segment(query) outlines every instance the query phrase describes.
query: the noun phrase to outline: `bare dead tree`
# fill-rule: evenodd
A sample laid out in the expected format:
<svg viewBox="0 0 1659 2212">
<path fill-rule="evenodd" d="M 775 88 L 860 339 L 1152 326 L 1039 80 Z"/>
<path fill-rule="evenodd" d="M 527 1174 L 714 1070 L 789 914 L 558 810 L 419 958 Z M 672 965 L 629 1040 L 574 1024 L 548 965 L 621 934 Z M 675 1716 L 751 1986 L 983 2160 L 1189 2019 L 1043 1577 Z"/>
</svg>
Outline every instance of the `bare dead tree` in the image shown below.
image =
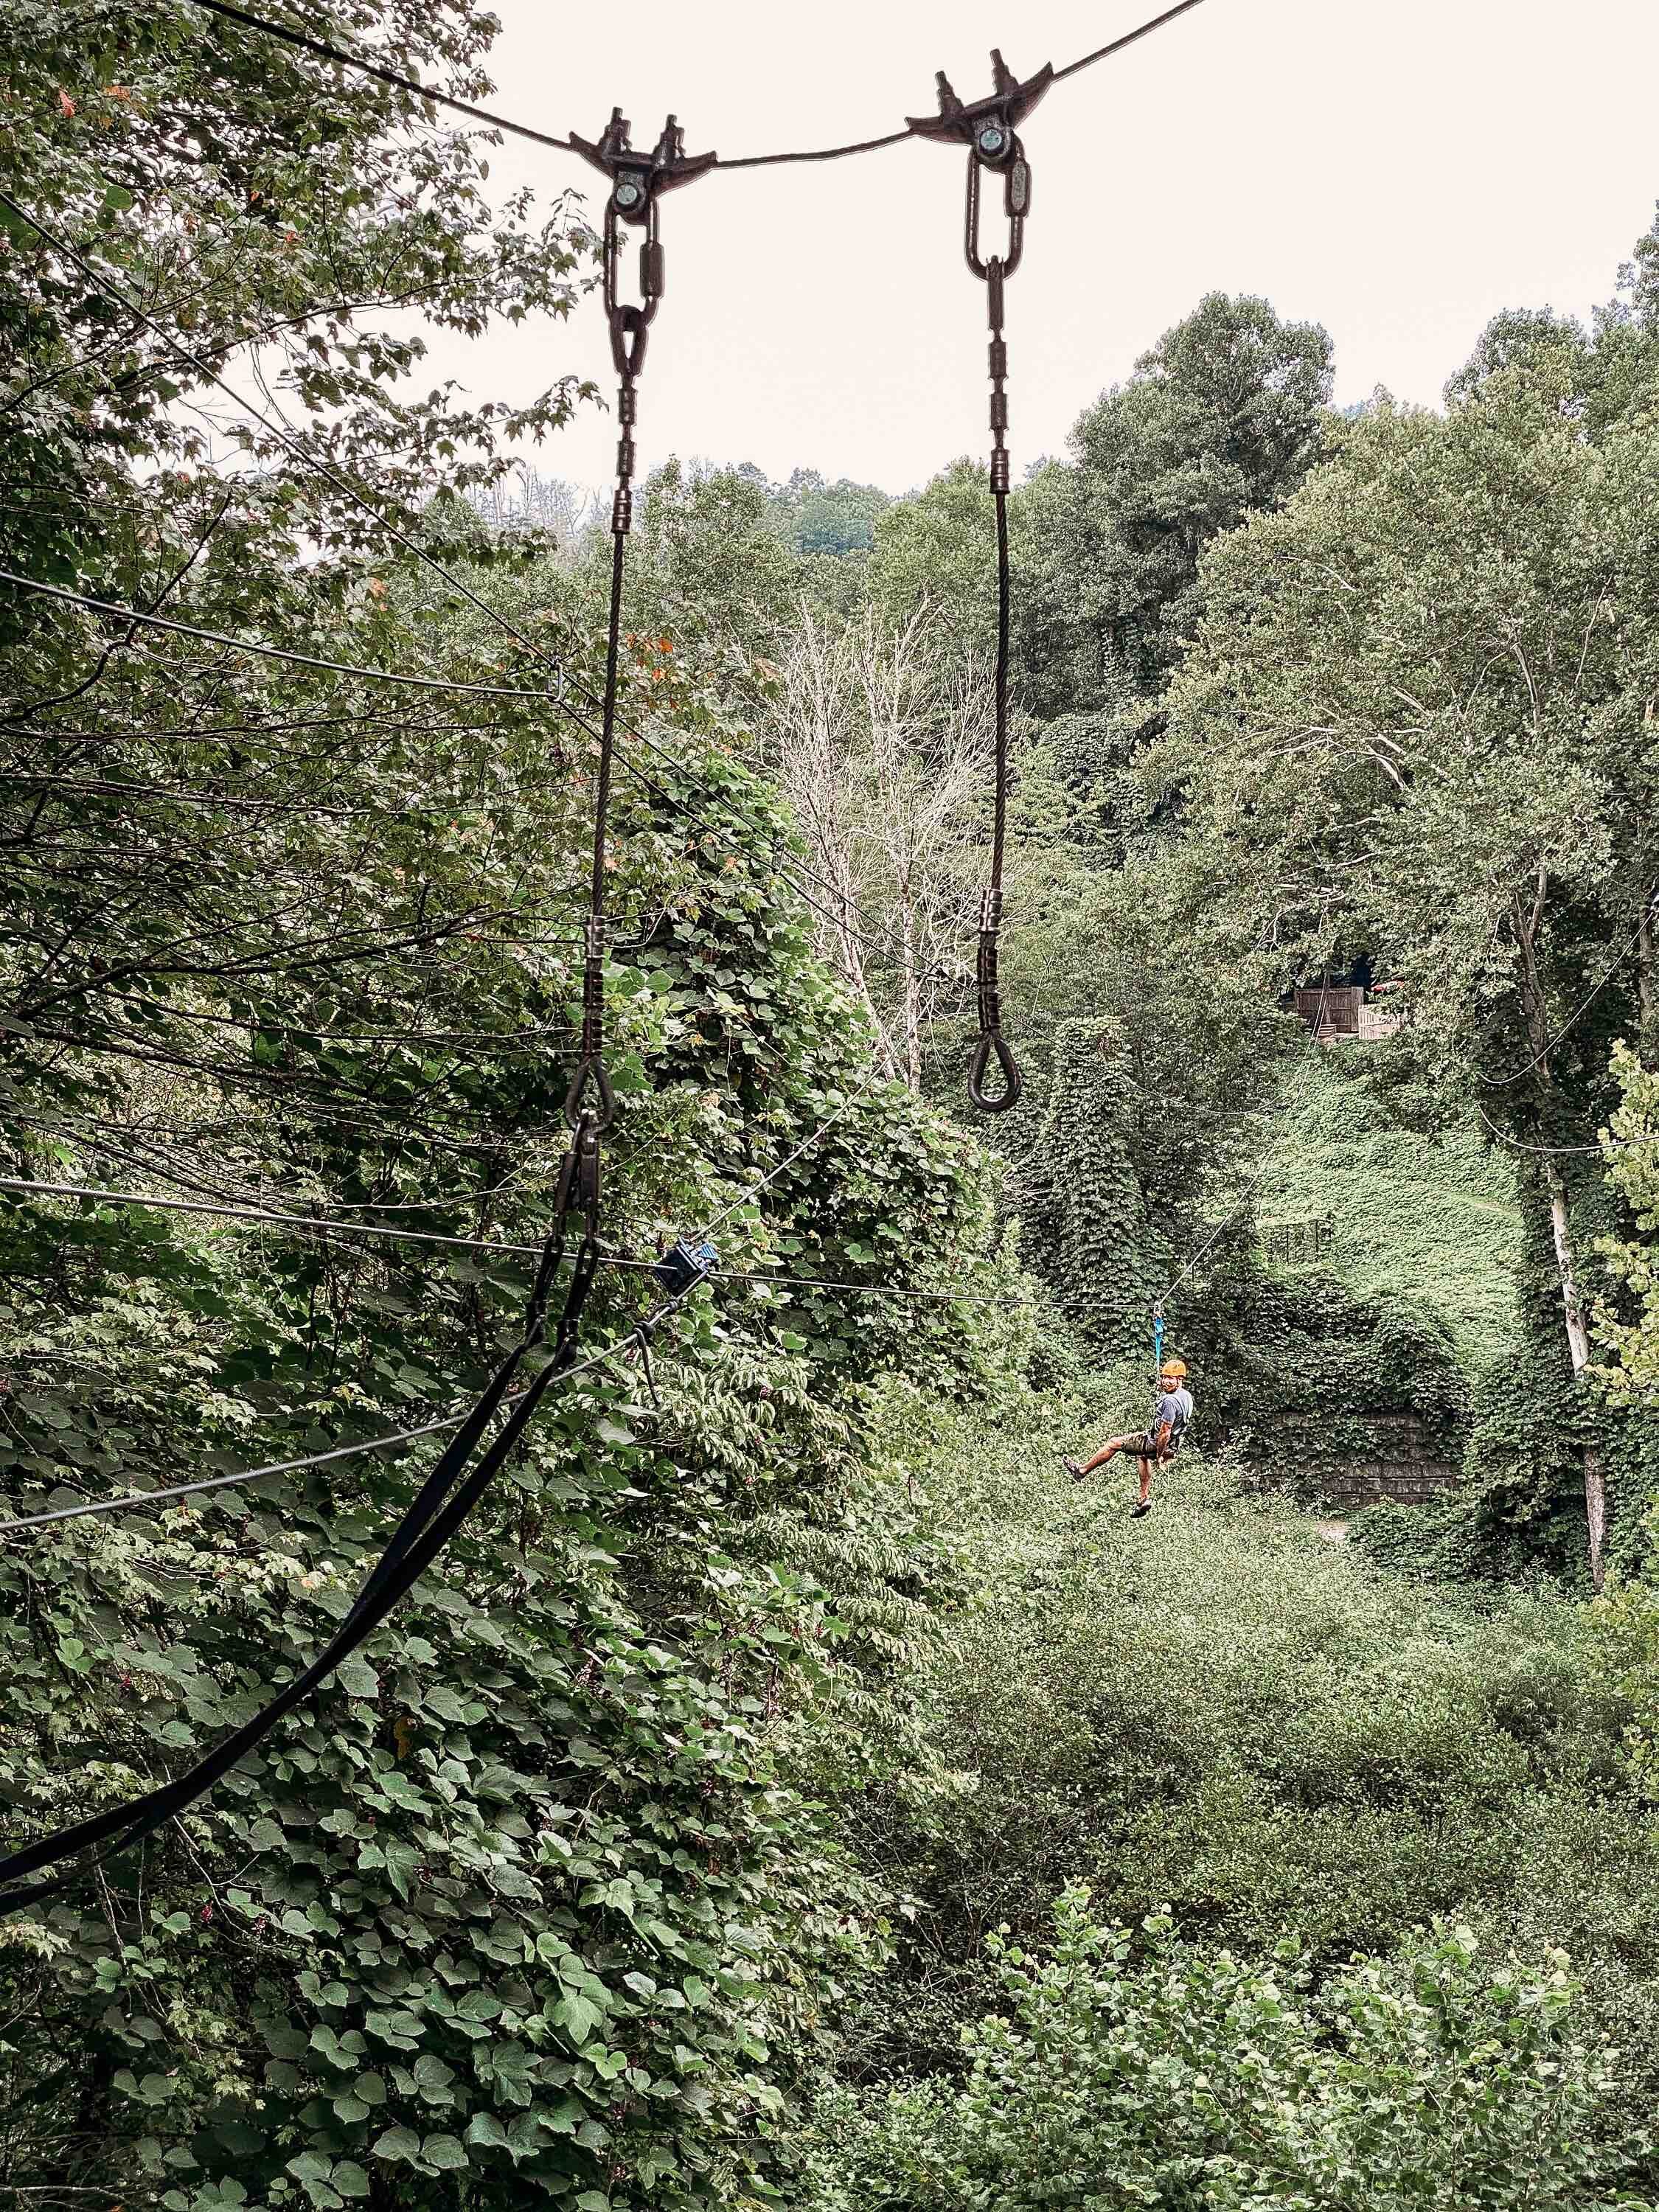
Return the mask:
<svg viewBox="0 0 1659 2212">
<path fill-rule="evenodd" d="M 968 975 L 964 948 L 975 915 L 985 772 L 993 741 L 989 674 L 949 647 L 924 604 L 901 629 L 888 629 L 872 611 L 835 634 L 803 603 L 784 655 L 774 726 L 783 779 L 811 845 L 814 868 L 831 895 L 818 928 L 820 945 L 867 1011 L 885 1071 L 920 1091 L 927 1032 L 935 1020 L 960 1008 Z"/>
</svg>

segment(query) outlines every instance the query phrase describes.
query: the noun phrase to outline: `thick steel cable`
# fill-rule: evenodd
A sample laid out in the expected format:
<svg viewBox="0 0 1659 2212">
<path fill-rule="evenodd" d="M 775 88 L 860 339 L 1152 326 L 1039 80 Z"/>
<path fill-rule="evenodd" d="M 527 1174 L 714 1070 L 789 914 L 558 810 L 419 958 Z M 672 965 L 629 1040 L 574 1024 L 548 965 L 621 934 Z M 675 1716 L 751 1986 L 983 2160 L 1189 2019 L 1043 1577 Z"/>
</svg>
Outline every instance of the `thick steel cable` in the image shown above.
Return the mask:
<svg viewBox="0 0 1659 2212">
<path fill-rule="evenodd" d="M 295 1459 L 146 1492 L 137 1492 L 58 1508 L 0 1523 L 0 1537 L 72 1519 L 168 1503 L 202 1493 L 246 1484 L 267 1477 L 301 1472 L 360 1455 L 403 1446 L 459 1426 L 468 1417 L 465 1411 L 407 1431 L 386 1434 Z"/>
<path fill-rule="evenodd" d="M 1169 8 L 1155 17 L 1146 20 L 1127 33 L 1054 72 L 1051 82 L 1059 82 L 1122 51 L 1202 3 L 1202 0 L 1178 0 L 1178 3 Z"/>
<path fill-rule="evenodd" d="M 498 112 L 426 86 L 381 64 L 222 0 L 191 0 L 191 4 L 318 57 L 376 79 L 386 85 L 501 131 L 556 150 L 581 153 L 572 139 L 536 129 Z M 738 169 L 832 161 L 884 149 L 920 135 L 909 125 L 875 137 L 825 147 L 734 157 L 714 157 L 710 167 Z M 1177 4 L 1054 72 L 1052 82 L 1060 82 L 1121 52 L 1200 4 L 1203 0 L 1179 0 Z"/>
<path fill-rule="evenodd" d="M 228 648 L 339 675 L 428 690 L 545 702 L 545 694 L 521 688 L 494 686 L 420 676 L 343 663 L 229 635 L 215 630 L 138 611 L 0 569 L 0 581 L 105 617 L 177 634 Z M 0 205 L 10 204 L 0 192 Z"/>
</svg>

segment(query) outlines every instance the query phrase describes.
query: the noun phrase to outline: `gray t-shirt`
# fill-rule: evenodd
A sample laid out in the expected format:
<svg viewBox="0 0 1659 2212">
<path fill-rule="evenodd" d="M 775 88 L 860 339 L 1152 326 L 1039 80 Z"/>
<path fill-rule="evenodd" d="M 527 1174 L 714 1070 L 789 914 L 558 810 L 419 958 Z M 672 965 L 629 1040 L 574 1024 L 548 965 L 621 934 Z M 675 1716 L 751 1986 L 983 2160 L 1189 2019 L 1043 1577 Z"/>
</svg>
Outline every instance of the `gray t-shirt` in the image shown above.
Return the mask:
<svg viewBox="0 0 1659 2212">
<path fill-rule="evenodd" d="M 1179 1393 L 1160 1391 L 1156 1398 L 1148 1433 L 1154 1436 L 1167 1423 L 1174 1433 L 1182 1425 L 1185 1416 Z"/>
</svg>

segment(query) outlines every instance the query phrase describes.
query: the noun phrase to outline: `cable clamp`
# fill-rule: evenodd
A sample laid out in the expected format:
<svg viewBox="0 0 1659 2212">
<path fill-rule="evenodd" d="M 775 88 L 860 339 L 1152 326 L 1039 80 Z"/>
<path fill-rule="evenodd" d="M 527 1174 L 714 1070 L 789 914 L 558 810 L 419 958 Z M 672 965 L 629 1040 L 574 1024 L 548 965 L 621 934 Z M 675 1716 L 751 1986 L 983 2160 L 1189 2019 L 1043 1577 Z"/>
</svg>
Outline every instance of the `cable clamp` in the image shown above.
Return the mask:
<svg viewBox="0 0 1659 2212">
<path fill-rule="evenodd" d="M 936 117 L 907 118 L 907 128 L 915 135 L 966 144 L 969 154 L 964 248 L 970 270 L 983 280 L 997 270 L 997 283 L 1017 269 L 1023 248 L 1023 227 L 1031 200 L 1031 173 L 1017 127 L 1046 92 L 1054 76 L 1049 64 L 1022 82 L 1006 66 L 999 50 L 991 54 L 994 90 L 973 104 L 959 100 L 943 70 L 937 73 L 939 113 Z M 1005 211 L 1011 227 L 1007 253 L 988 262 L 981 254 L 979 239 L 980 169 L 1000 171 L 1003 179 Z M 1000 300 L 993 325 L 1000 327 Z"/>
</svg>

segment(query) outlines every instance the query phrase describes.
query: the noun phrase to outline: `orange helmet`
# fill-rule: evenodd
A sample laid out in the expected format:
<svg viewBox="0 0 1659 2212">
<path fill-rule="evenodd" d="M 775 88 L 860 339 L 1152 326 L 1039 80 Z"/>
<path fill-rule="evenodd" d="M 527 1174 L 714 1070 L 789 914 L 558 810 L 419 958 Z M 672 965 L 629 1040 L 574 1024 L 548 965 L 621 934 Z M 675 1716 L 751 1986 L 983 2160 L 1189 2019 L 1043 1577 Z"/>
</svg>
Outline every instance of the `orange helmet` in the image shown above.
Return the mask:
<svg viewBox="0 0 1659 2212">
<path fill-rule="evenodd" d="M 1164 1362 L 1160 1370 L 1160 1378 L 1178 1381 L 1184 1379 L 1188 1372 L 1186 1363 L 1177 1358 L 1173 1358 Z"/>
</svg>

